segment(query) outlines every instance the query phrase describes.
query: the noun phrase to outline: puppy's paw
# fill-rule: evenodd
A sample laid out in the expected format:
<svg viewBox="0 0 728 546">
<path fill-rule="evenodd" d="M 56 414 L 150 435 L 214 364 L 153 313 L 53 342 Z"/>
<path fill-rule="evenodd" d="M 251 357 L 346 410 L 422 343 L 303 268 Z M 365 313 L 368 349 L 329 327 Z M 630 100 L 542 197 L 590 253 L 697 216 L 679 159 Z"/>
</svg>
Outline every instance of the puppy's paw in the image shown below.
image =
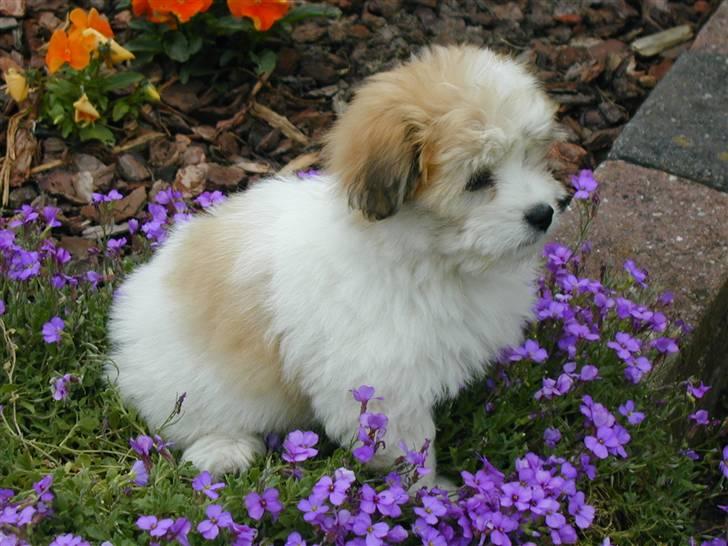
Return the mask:
<svg viewBox="0 0 728 546">
<path fill-rule="evenodd" d="M 247 470 L 257 455 L 264 453 L 265 447 L 261 439 L 254 436 L 233 438 L 224 436 L 210 435 L 201 438 L 188 447 L 183 454 L 182 460 L 190 462 L 200 470 L 206 470 L 212 474 L 218 476 L 230 472 L 242 472 Z"/>
</svg>

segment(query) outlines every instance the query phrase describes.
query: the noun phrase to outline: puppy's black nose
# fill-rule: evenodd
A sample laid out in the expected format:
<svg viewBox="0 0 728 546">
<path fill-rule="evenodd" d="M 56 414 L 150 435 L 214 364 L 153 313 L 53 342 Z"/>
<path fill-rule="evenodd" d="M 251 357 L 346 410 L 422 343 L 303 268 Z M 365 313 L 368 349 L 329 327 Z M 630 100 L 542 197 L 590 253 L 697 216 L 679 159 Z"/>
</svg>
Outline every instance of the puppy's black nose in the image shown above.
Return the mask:
<svg viewBox="0 0 728 546">
<path fill-rule="evenodd" d="M 543 203 L 531 207 L 526 213 L 525 216 L 526 221 L 533 227 L 545 232 L 551 224 L 553 216 L 554 210 L 550 205 Z"/>
</svg>

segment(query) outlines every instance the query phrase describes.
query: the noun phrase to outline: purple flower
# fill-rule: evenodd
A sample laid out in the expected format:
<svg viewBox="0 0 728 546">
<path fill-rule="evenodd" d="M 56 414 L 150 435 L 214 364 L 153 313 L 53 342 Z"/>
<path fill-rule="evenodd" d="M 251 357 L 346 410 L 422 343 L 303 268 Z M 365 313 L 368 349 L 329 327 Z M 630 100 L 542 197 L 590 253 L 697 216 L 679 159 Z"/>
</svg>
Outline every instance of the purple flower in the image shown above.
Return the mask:
<svg viewBox="0 0 728 546">
<path fill-rule="evenodd" d="M 535 340 L 527 339 L 522 346 L 512 349 L 511 348 L 509 359 L 512 361 L 519 361 L 523 359 L 529 359 L 538 363 L 542 363 L 546 361 L 548 357 L 547 351 L 539 346 L 539 344 Z"/>
<path fill-rule="evenodd" d="M 571 250 L 566 246 L 556 243 L 547 243 L 544 247 L 544 255 L 547 259 L 547 268 L 554 273 L 563 268 L 573 257 Z"/>
<path fill-rule="evenodd" d="M 364 512 L 369 514 L 373 514 L 377 511 L 384 515 L 392 515 L 392 509 L 399 513 L 399 509 L 396 505 L 394 496 L 390 490 L 386 490 L 378 492 L 368 484 L 364 484 L 361 489 L 360 509 Z"/>
<path fill-rule="evenodd" d="M 192 486 L 193 490 L 201 492 L 209 498 L 214 500 L 220 496 L 217 491 L 225 487 L 224 482 L 212 483 L 212 475 L 207 471 L 203 471 L 194 478 L 192 482 Z"/>
<path fill-rule="evenodd" d="M 633 400 L 627 400 L 624 404 L 619 406 L 618 410 L 623 416 L 627 417 L 628 422 L 632 425 L 639 425 L 644 419 L 646 415 L 642 412 L 635 412 L 635 405 Z"/>
<path fill-rule="evenodd" d="M 430 525 L 436 525 L 438 522 L 440 517 L 444 516 L 448 512 L 445 506 L 437 497 L 425 495 L 421 499 L 422 507 L 418 506 L 414 508 L 414 512 L 426 521 Z"/>
<path fill-rule="evenodd" d="M 604 459 L 608 457 L 608 448 L 613 447 L 617 447 L 619 444 L 615 431 L 612 427 L 602 426 L 597 429 L 597 433 L 596 437 L 590 435 L 585 438 L 584 442 L 586 447 L 599 459 Z"/>
<path fill-rule="evenodd" d="M 131 477 L 133 482 L 137 485 L 142 486 L 146 486 L 148 482 L 149 475 L 145 465 L 142 460 L 136 460 L 133 464 L 131 468 Z"/>
<path fill-rule="evenodd" d="M 10 267 L 8 273 L 8 277 L 13 280 L 17 280 L 24 281 L 36 276 L 39 274 L 41 265 L 38 251 L 26 251 L 22 249 L 17 249 L 10 261 Z"/>
<path fill-rule="evenodd" d="M 560 441 L 562 436 L 560 430 L 557 428 L 547 427 L 544 432 L 544 441 L 547 447 L 554 448 L 559 441 Z"/>
<path fill-rule="evenodd" d="M 720 463 L 719 462 L 719 467 L 724 477 L 728 479 L 728 444 L 722 448 L 722 459 Z"/>
<path fill-rule="evenodd" d="M 9 222 L 9 227 L 14 228 L 34 222 L 39 216 L 36 210 L 30 205 L 24 204 L 20 209 L 16 211 L 19 215 L 14 219 Z"/>
<path fill-rule="evenodd" d="M 662 337 L 652 341 L 651 346 L 661 353 L 669 354 L 678 352 L 678 347 L 674 340 L 670 338 L 666 337 Z"/>
<path fill-rule="evenodd" d="M 334 481 L 330 476 L 323 476 L 315 485 L 312 492 L 312 496 L 321 501 L 328 500 L 335 506 L 339 506 L 344 503 L 347 497 L 347 492 L 351 486 L 351 482 L 346 479 L 337 479 Z"/>
<path fill-rule="evenodd" d="M 64 374 L 64 375 L 53 380 L 51 387 L 53 400 L 60 401 L 66 399 L 69 393 L 68 386 L 71 383 L 76 383 L 80 380 L 75 376 L 71 374 Z"/>
<path fill-rule="evenodd" d="M 710 423 L 709 414 L 707 410 L 701 409 L 689 415 L 689 419 L 694 421 L 700 425 L 707 425 Z"/>
<path fill-rule="evenodd" d="M 298 532 L 292 532 L 288 537 L 286 541 L 284 546 L 307 546 L 306 542 Z"/>
<path fill-rule="evenodd" d="M 207 518 L 197 525 L 197 529 L 204 538 L 208 540 L 214 540 L 218 535 L 221 528 L 228 528 L 234 523 L 229 512 L 223 511 L 223 507 L 219 505 L 213 504 L 212 505 L 208 505 L 205 511 Z"/>
<path fill-rule="evenodd" d="M 0 299 L 0 316 L 4 315 L 6 311 L 6 305 L 4 301 L 5 300 Z"/>
<path fill-rule="evenodd" d="M 144 458 L 148 458 L 150 454 L 151 450 L 153 446 L 153 442 L 152 438 L 146 435 L 140 435 L 135 438 L 129 440 L 130 447 L 139 455 Z"/>
<path fill-rule="evenodd" d="M 275 520 L 283 509 L 283 505 L 279 500 L 279 491 L 275 488 L 267 488 L 261 496 L 256 492 L 252 492 L 245 496 L 244 502 L 249 515 L 253 519 L 257 521 L 261 520 L 266 510 L 270 513 Z"/>
<path fill-rule="evenodd" d="M 652 369 L 652 365 L 647 358 L 642 356 L 635 359 L 627 361 L 624 373 L 625 377 L 632 383 L 635 384 L 639 383 L 646 373 L 647 374 Z"/>
<path fill-rule="evenodd" d="M 47 206 L 42 209 L 42 215 L 46 223 L 46 228 L 50 228 L 57 227 L 61 226 L 61 222 L 56 219 L 61 210 L 56 207 L 52 206 Z"/>
<path fill-rule="evenodd" d="M 112 238 L 108 240 L 107 245 L 107 251 L 110 256 L 117 255 L 121 252 L 122 247 L 127 244 L 127 240 L 124 236 L 120 238 Z"/>
<path fill-rule="evenodd" d="M 507 534 L 512 531 L 516 530 L 518 527 L 518 523 L 515 519 L 500 512 L 493 512 L 489 514 L 487 525 L 486 526 L 491 529 L 490 539 L 492 544 L 499 546 L 509 546 L 512 544 Z"/>
<path fill-rule="evenodd" d="M 173 524 L 169 528 L 165 539 L 168 541 L 176 541 L 183 546 L 189 546 L 189 541 L 187 537 L 192 527 L 191 523 L 186 517 L 180 517 L 175 519 Z"/>
<path fill-rule="evenodd" d="M 375 451 L 373 445 L 366 444 L 356 448 L 352 450 L 352 454 L 356 460 L 362 463 L 366 463 L 370 461 L 374 457 Z"/>
<path fill-rule="evenodd" d="M 37 482 L 33 484 L 33 489 L 38 495 L 40 500 L 44 502 L 51 502 L 54 498 L 54 496 L 50 489 L 53 483 L 53 476 L 49 474 Z M 2 504 L 0 501 L 0 507 Z"/>
<path fill-rule="evenodd" d="M 372 399 L 373 399 L 375 391 L 374 387 L 363 385 L 358 388 L 351 391 L 355 400 L 360 402 L 365 403 Z"/>
<path fill-rule="evenodd" d="M 157 516 L 149 515 L 147 516 L 140 516 L 136 521 L 136 526 L 140 529 L 148 531 L 149 535 L 153 537 L 160 537 L 165 535 L 174 522 L 172 519 L 168 518 L 158 520 Z"/>
<path fill-rule="evenodd" d="M 137 219 L 133 218 L 127 221 L 128 229 L 130 234 L 133 235 L 139 230 L 139 222 Z"/>
<path fill-rule="evenodd" d="M 626 260 L 623 265 L 624 269 L 628 272 L 637 283 L 639 285 L 643 287 L 646 286 L 647 272 L 638 268 L 633 260 Z"/>
<path fill-rule="evenodd" d="M 202 208 L 206 209 L 221 203 L 225 201 L 225 196 L 221 192 L 216 190 L 212 192 L 204 192 L 198 196 L 195 200 Z"/>
<path fill-rule="evenodd" d="M 615 340 L 607 342 L 607 347 L 614 349 L 620 359 L 627 361 L 632 358 L 632 354 L 640 351 L 641 347 L 639 340 L 633 338 L 628 334 L 624 332 L 618 332 L 615 337 Z"/>
<path fill-rule="evenodd" d="M 389 530 L 389 526 L 385 522 L 373 523 L 369 514 L 364 513 L 360 513 L 353 521 L 352 531 L 359 536 L 365 537 L 366 542 L 366 546 L 379 546 L 384 544 L 383 538 L 386 536 Z"/>
<path fill-rule="evenodd" d="M 54 316 L 51 320 L 45 323 L 42 328 L 43 339 L 47 344 L 60 342 L 65 323 L 60 317 Z"/>
<path fill-rule="evenodd" d="M 90 543 L 83 539 L 82 537 L 76 536 L 70 533 L 59 535 L 54 538 L 54 540 L 48 546 L 90 546 Z M 16 544 L 20 545 L 25 543 L 19 543 L 12 542 L 8 544 Z"/>
<path fill-rule="evenodd" d="M 297 504 L 297 508 L 304 514 L 304 520 L 308 522 L 313 522 L 320 516 L 328 512 L 329 508 L 325 503 L 317 501 L 315 498 L 311 497 L 308 499 L 303 499 Z"/>
<path fill-rule="evenodd" d="M 700 399 L 713 387 L 705 385 L 701 380 L 700 386 L 695 386 L 689 382 L 687 385 L 687 392 L 696 399 Z"/>
<path fill-rule="evenodd" d="M 574 199 L 579 200 L 586 200 L 590 198 L 597 188 L 598 184 L 593 175 L 593 171 L 584 169 L 579 171 L 578 175 L 573 175 L 571 179 L 572 185 L 576 191 L 573 196 Z"/>
<path fill-rule="evenodd" d="M 290 463 L 302 462 L 315 456 L 319 451 L 312 447 L 317 444 L 319 438 L 317 434 L 309 431 L 303 432 L 299 430 L 295 430 L 287 435 L 283 445 L 284 451 L 282 458 Z"/>
<path fill-rule="evenodd" d="M 579 379 L 584 382 L 589 382 L 594 380 L 598 378 L 599 370 L 596 366 L 590 365 L 586 365 L 581 368 L 579 375 Z"/>
<path fill-rule="evenodd" d="M 93 192 L 92 195 L 92 202 L 98 204 L 103 203 L 107 203 L 120 200 L 124 197 L 115 189 L 113 189 L 105 195 L 101 193 Z"/>
<path fill-rule="evenodd" d="M 589 527 L 594 519 L 595 509 L 591 506 L 585 503 L 585 497 L 583 492 L 579 491 L 569 499 L 569 503 L 568 510 L 571 515 L 574 516 L 576 525 L 581 529 L 585 529 Z"/>
</svg>

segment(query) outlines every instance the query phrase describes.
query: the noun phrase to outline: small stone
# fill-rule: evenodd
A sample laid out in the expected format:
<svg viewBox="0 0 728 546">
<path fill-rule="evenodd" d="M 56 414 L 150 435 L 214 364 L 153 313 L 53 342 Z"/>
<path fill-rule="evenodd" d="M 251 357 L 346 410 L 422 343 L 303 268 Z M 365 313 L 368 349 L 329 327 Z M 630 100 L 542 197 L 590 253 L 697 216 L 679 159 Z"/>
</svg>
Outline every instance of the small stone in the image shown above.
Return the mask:
<svg viewBox="0 0 728 546">
<path fill-rule="evenodd" d="M 26 12 L 26 0 L 0 0 L 0 15 L 4 15 L 14 17 L 23 17 Z"/>
<path fill-rule="evenodd" d="M 491 8 L 491 10 L 497 19 L 502 20 L 509 20 L 515 22 L 520 22 L 524 20 L 524 15 L 520 7 L 515 3 L 508 3 L 506 4 L 496 5 Z"/>
<path fill-rule="evenodd" d="M 206 159 L 206 155 L 205 148 L 200 145 L 192 145 L 184 150 L 182 157 L 182 161 L 185 166 L 191 165 L 195 165 L 205 163 Z"/>
<path fill-rule="evenodd" d="M 357 24 L 356 25 L 352 25 L 350 31 L 350 35 L 355 38 L 360 40 L 365 39 L 369 37 L 371 33 L 365 25 Z"/>
<path fill-rule="evenodd" d="M 182 168 L 178 171 L 173 185 L 175 189 L 181 192 L 187 198 L 197 196 L 205 190 L 205 184 L 207 177 L 208 165 L 204 163 L 197 165 L 189 165 Z"/>
<path fill-rule="evenodd" d="M 9 196 L 9 204 L 11 208 L 16 209 L 21 207 L 21 205 L 32 202 L 38 195 L 37 191 L 30 185 L 25 185 L 10 191 Z"/>
<path fill-rule="evenodd" d="M 147 196 L 146 189 L 140 186 L 135 189 L 121 200 L 114 202 L 113 207 L 114 222 L 119 223 L 136 216 L 146 201 Z"/>
<path fill-rule="evenodd" d="M 240 168 L 232 166 L 225 166 L 213 163 L 208 164 L 207 179 L 213 186 L 223 189 L 223 188 L 228 189 L 236 187 L 246 178 L 246 174 L 244 170 Z"/>
<path fill-rule="evenodd" d="M 328 30 L 324 27 L 320 26 L 313 22 L 311 21 L 296 26 L 291 35 L 294 41 L 301 43 L 310 43 L 319 40 Z"/>
<path fill-rule="evenodd" d="M 48 11 L 44 11 L 39 14 L 38 19 L 38 24 L 43 28 L 50 32 L 52 32 L 56 29 L 60 27 L 63 23 L 59 18 L 55 16 L 53 12 Z"/>
<path fill-rule="evenodd" d="M 402 5 L 401 0 L 370 0 L 367 4 L 367 8 L 371 13 L 385 17 L 392 17 L 401 9 Z"/>
<path fill-rule="evenodd" d="M 117 168 L 121 177 L 128 181 L 137 182 L 150 178 L 150 174 L 148 169 L 142 160 L 133 154 L 129 153 L 125 153 L 118 157 L 117 162 Z"/>
<path fill-rule="evenodd" d="M 61 236 L 59 243 L 61 247 L 69 251 L 75 258 L 84 259 L 88 257 L 89 250 L 97 247 L 94 241 L 82 237 L 68 236 Z"/>
<path fill-rule="evenodd" d="M 15 18 L 9 17 L 0 17 L 0 31 L 4 31 L 12 29 L 18 27 L 18 22 Z"/>
</svg>

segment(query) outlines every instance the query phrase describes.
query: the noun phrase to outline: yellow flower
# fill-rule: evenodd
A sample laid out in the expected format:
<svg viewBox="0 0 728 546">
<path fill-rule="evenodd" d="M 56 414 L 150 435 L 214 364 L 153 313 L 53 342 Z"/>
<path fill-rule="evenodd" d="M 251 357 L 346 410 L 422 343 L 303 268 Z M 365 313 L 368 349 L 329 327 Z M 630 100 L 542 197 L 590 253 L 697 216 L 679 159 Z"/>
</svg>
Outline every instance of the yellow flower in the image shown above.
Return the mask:
<svg viewBox="0 0 728 546">
<path fill-rule="evenodd" d="M 27 81 L 24 75 L 14 68 L 9 68 L 4 75 L 5 80 L 7 84 L 7 92 L 15 101 L 20 103 L 28 97 L 29 89 Z"/>
<path fill-rule="evenodd" d="M 161 97 L 158 91 L 155 86 L 150 83 L 144 86 L 144 90 L 145 94 L 150 101 L 156 102 L 161 102 Z"/>
<path fill-rule="evenodd" d="M 73 103 L 74 109 L 74 120 L 77 124 L 86 125 L 95 121 L 101 117 L 99 113 L 89 100 L 86 94 L 83 94 L 77 101 Z"/>
<path fill-rule="evenodd" d="M 111 61 L 114 65 L 125 61 L 134 59 L 135 57 L 131 52 L 123 47 L 114 40 L 105 36 L 100 32 L 93 28 L 87 28 L 82 31 L 83 37 L 93 38 L 95 49 L 102 45 L 109 44 Z"/>
</svg>

